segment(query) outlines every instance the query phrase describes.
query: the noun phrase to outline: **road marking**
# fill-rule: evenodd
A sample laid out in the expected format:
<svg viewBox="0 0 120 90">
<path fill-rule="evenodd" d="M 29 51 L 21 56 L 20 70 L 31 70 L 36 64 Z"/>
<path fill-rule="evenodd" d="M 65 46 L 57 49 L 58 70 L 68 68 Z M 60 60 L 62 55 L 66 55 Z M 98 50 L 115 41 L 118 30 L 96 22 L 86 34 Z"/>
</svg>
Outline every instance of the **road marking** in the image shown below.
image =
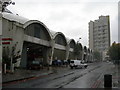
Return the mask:
<svg viewBox="0 0 120 90">
<path fill-rule="evenodd" d="M 103 74 L 101 74 L 97 80 L 91 87 L 92 88 L 98 88 L 98 87 L 102 81 Z"/>
</svg>

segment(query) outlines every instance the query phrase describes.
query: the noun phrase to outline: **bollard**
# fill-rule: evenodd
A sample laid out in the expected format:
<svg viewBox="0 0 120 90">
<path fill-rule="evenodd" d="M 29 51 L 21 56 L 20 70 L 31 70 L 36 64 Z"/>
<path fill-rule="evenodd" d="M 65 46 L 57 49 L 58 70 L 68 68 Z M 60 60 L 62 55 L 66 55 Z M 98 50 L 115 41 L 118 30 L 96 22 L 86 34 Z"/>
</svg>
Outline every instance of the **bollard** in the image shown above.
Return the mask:
<svg viewBox="0 0 120 90">
<path fill-rule="evenodd" d="M 104 76 L 104 87 L 107 88 L 112 88 L 112 75 L 108 74 L 107 74 L 105 75 Z"/>
</svg>

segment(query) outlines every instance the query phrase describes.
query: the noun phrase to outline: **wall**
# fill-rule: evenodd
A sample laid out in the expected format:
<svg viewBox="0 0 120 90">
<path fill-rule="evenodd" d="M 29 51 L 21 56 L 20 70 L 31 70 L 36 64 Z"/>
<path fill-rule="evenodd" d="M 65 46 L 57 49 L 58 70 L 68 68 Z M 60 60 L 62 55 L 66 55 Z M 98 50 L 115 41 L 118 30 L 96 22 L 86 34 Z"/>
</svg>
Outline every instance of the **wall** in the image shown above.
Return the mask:
<svg viewBox="0 0 120 90">
<path fill-rule="evenodd" d="M 11 51 L 12 51 L 12 47 L 15 47 L 15 53 L 14 51 L 15 55 L 16 55 L 18 51 L 20 51 L 19 55 L 21 55 L 22 51 L 23 43 L 24 35 L 24 31 L 21 24 L 14 22 L 4 19 L 3 20 L 3 38 L 12 38 L 12 41 L 10 41 L 10 45 L 3 45 L 3 47 L 4 47 L 8 46 L 10 50 L 10 55 L 9 53 L 10 56 L 12 52 Z M 18 63 L 17 66 L 19 66 Z M 20 62 L 19 63 L 20 65 Z"/>
</svg>

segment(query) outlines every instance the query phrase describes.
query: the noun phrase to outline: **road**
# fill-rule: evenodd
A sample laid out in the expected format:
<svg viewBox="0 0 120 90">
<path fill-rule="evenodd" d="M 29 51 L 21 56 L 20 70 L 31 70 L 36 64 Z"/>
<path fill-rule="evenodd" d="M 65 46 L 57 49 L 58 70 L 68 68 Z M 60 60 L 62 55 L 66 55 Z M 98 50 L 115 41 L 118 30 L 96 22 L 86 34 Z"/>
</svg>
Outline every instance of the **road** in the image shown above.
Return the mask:
<svg viewBox="0 0 120 90">
<path fill-rule="evenodd" d="M 111 74 L 113 71 L 111 69 L 113 66 L 113 64 L 105 62 L 100 62 L 98 63 L 93 63 L 89 65 L 87 69 L 73 69 L 67 68 L 69 69 L 64 71 L 58 72 L 57 72 L 53 74 L 43 77 L 39 77 L 28 80 L 22 81 L 23 82 L 18 82 L 3 86 L 3 88 L 103 88 L 104 85 L 103 84 L 104 74 Z"/>
</svg>

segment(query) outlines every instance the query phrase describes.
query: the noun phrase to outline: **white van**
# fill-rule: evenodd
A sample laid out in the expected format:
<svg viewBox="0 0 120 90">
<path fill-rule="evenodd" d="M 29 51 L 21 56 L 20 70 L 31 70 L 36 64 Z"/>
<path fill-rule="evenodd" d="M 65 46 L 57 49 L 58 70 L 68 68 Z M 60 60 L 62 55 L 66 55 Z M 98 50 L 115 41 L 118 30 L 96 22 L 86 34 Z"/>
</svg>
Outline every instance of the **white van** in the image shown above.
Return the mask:
<svg viewBox="0 0 120 90">
<path fill-rule="evenodd" d="M 71 60 L 70 62 L 70 66 L 72 70 L 74 66 L 76 69 L 77 67 L 82 68 L 87 68 L 88 65 L 83 62 L 81 61 L 83 60 Z"/>
</svg>

